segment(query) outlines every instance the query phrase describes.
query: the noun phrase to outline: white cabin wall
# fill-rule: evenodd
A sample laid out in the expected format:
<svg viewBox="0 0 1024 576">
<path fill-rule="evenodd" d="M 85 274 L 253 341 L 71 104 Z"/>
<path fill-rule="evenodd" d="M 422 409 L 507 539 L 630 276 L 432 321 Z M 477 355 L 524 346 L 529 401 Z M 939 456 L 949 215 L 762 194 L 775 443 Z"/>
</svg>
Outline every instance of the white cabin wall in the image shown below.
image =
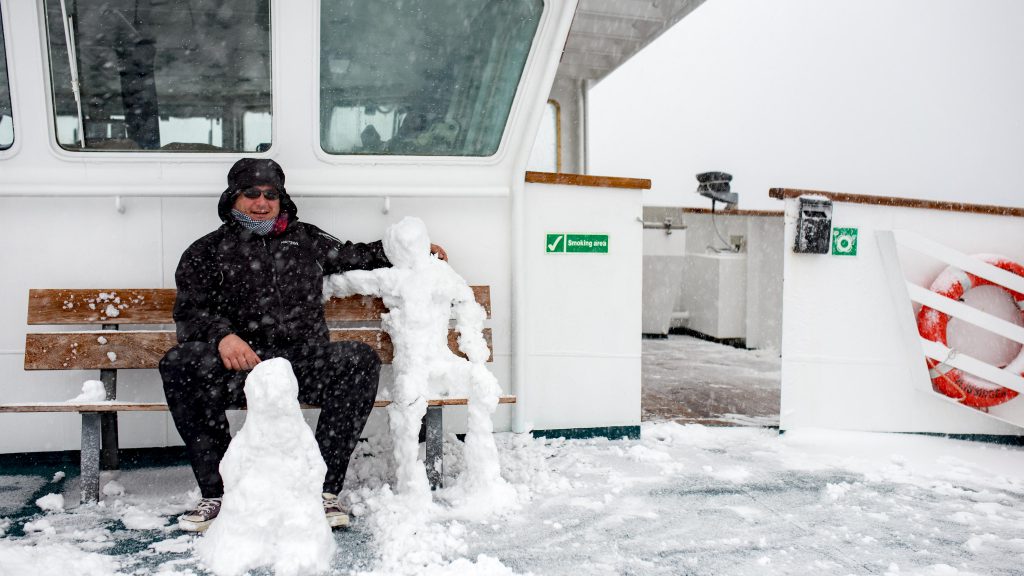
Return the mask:
<svg viewBox="0 0 1024 576">
<path fill-rule="evenodd" d="M 915 350 L 907 352 L 900 337 L 900 322 L 915 321 L 897 316 L 875 239 L 875 231 L 895 229 L 912 231 L 965 253 L 996 253 L 1024 262 L 1024 219 L 1012 217 L 834 202 L 832 226 L 859 228 L 856 257 L 792 253 L 798 200 L 789 198 L 786 202 L 786 226 L 784 262 L 781 429 L 816 427 L 855 430 L 984 434 L 1021 434 L 1021 429 L 992 419 L 979 412 L 951 403 L 931 392 L 927 382 L 920 391 L 910 379 L 912 363 L 925 363 L 923 354 Z M 900 257 L 906 279 L 927 287 L 946 265 L 912 251 L 902 250 Z M 1019 398 L 991 410 L 1024 418 L 1024 402 Z"/>
</svg>

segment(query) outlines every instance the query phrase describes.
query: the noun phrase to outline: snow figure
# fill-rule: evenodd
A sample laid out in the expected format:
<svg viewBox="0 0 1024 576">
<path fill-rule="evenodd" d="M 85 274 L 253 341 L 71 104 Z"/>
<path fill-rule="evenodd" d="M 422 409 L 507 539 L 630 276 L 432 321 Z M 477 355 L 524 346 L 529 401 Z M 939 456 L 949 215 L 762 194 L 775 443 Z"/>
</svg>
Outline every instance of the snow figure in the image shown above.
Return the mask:
<svg viewBox="0 0 1024 576">
<path fill-rule="evenodd" d="M 196 545 L 196 549 L 206 566 L 218 576 L 236 576 L 259 566 L 272 566 L 278 576 L 325 572 L 329 567 L 336 545 L 324 514 L 321 493 L 327 469 L 312 431 L 303 418 L 298 401 L 298 384 L 289 362 L 281 357 L 260 362 L 247 377 L 244 390 L 247 401 L 248 414 L 242 427 L 232 440 L 220 465 L 225 490 L 220 514 Z"/>
<path fill-rule="evenodd" d="M 418 431 L 427 407 L 426 398 L 449 395 L 466 395 L 469 399 L 468 426 L 466 438 L 466 470 L 457 482 L 461 489 L 469 493 L 494 495 L 495 491 L 509 492 L 513 489 L 501 478 L 491 418 L 499 399 L 500 387 L 485 365 L 490 353 L 481 331 L 486 312 L 476 301 L 470 287 L 448 264 L 430 255 L 430 241 L 424 224 L 419 218 L 407 217 L 387 229 L 383 239 L 384 251 L 394 267 L 365 271 L 354 271 L 332 276 L 325 283 L 325 296 L 343 297 L 355 294 L 380 296 L 390 312 L 381 315 L 383 329 L 390 335 L 395 351 L 393 362 L 394 380 L 389 390 L 392 403 L 387 407 L 397 469 L 397 492 L 430 499 L 429 485 L 423 463 L 418 461 Z M 459 334 L 458 347 L 469 360 L 456 356 L 448 347 L 449 320 L 454 316 Z"/>
</svg>

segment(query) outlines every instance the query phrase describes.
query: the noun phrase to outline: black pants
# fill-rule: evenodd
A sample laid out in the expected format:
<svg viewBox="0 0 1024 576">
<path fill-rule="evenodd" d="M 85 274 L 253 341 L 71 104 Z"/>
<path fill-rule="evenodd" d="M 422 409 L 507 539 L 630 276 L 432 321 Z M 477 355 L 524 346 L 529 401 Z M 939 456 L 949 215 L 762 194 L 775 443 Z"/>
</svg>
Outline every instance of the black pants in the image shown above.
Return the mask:
<svg viewBox="0 0 1024 576">
<path fill-rule="evenodd" d="M 321 411 L 315 435 L 327 467 L 324 491 L 338 494 L 342 488 L 349 461 L 371 410 L 377 393 L 380 359 L 370 346 L 357 342 L 335 342 L 309 345 L 285 350 L 255 351 L 262 360 L 278 357 L 289 359 L 298 381 L 300 403 L 320 405 Z M 229 427 L 224 409 L 245 405 L 244 383 L 247 372 L 231 371 L 224 367 L 215 343 L 190 342 L 173 347 L 161 360 L 159 368 L 163 380 L 166 399 L 177 429 L 185 443 L 187 453 L 204 498 L 221 497 L 224 489 L 219 466 L 230 441 Z"/>
</svg>

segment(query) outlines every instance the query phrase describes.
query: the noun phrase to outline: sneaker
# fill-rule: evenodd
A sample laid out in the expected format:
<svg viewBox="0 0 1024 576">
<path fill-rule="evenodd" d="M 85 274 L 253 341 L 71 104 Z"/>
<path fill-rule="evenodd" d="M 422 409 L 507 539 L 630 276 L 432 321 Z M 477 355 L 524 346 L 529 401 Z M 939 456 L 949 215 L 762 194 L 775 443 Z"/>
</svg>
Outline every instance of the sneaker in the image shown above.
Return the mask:
<svg viewBox="0 0 1024 576">
<path fill-rule="evenodd" d="M 349 522 L 348 510 L 340 503 L 337 495 L 326 493 L 322 493 L 323 504 L 325 516 L 330 527 L 335 528 L 348 526 Z"/>
<path fill-rule="evenodd" d="M 178 518 L 178 528 L 187 532 L 204 532 L 219 514 L 222 503 L 222 498 L 203 498 L 195 509 L 183 515 Z"/>
</svg>

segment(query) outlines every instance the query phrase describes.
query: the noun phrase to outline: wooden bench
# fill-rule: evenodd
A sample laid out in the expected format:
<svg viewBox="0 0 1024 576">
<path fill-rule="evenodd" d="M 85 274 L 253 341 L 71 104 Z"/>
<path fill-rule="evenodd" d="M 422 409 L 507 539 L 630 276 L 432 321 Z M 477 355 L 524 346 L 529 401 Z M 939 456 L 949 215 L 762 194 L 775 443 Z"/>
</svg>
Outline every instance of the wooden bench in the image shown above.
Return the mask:
<svg viewBox="0 0 1024 576">
<path fill-rule="evenodd" d="M 82 418 L 81 451 L 82 500 L 86 502 L 99 500 L 99 471 L 118 469 L 118 443 L 117 416 L 119 412 L 168 411 L 167 403 L 144 403 L 117 401 L 118 371 L 128 369 L 156 369 L 165 352 L 176 344 L 172 313 L 176 293 L 175 289 L 34 289 L 29 292 L 28 325 L 81 325 L 101 328 L 82 331 L 27 333 L 24 370 L 99 370 L 106 394 L 106 401 L 89 403 L 55 402 L 0 404 L 0 413 L 45 413 L 78 412 Z M 395 351 L 389 337 L 379 326 L 380 316 L 387 310 L 379 298 L 362 296 L 328 300 L 324 308 L 332 341 L 361 341 L 373 347 L 384 363 L 391 363 Z M 426 472 L 433 488 L 441 485 L 443 466 L 442 406 L 467 404 L 467 398 L 444 397 L 429 399 L 426 420 Z M 473 293 L 491 319 L 489 286 L 474 286 Z M 457 355 L 457 331 L 449 330 L 449 346 Z M 124 325 L 158 327 L 150 330 L 121 330 Z M 499 403 L 515 403 L 515 396 L 502 396 Z M 484 337 L 491 348 L 491 329 L 485 328 Z M 386 407 L 390 401 L 377 400 L 374 407 Z"/>
</svg>

